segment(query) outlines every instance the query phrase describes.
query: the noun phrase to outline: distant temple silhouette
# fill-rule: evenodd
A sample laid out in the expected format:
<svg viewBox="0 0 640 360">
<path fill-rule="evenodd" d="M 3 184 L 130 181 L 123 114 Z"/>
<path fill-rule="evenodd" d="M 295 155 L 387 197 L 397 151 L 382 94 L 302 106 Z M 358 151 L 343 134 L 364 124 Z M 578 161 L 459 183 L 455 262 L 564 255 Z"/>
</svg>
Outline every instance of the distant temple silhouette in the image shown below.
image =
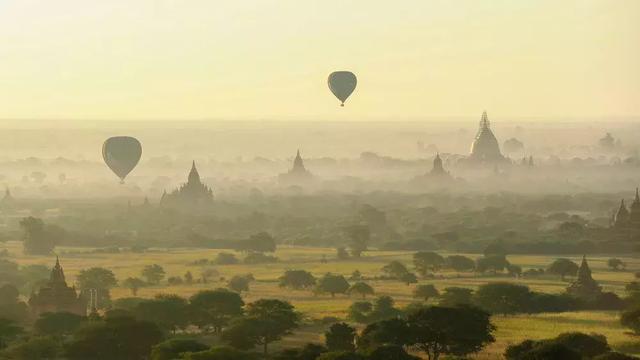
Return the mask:
<svg viewBox="0 0 640 360">
<path fill-rule="evenodd" d="M 28 302 L 31 311 L 36 319 L 40 314 L 48 312 L 68 312 L 83 316 L 87 314 L 87 303 L 82 296 L 77 294 L 75 287 L 69 287 L 66 282 L 63 270 L 57 257 L 55 266 L 52 268 L 49 281 L 36 292 L 32 293 Z"/>
<path fill-rule="evenodd" d="M 14 197 L 12 196 L 10 191 L 9 188 L 6 188 L 4 197 L 0 200 L 0 208 L 6 209 L 10 209 L 14 206 L 16 202 Z"/>
<path fill-rule="evenodd" d="M 182 185 L 177 189 L 170 193 L 164 192 L 160 201 L 160 205 L 177 206 L 201 205 L 211 203 L 213 200 L 213 193 L 211 188 L 201 182 L 200 176 L 196 167 L 195 161 L 193 161 L 187 182 Z"/>
<path fill-rule="evenodd" d="M 506 160 L 504 156 L 501 154 L 498 142 L 490 127 L 490 123 L 486 111 L 484 111 L 481 118 L 478 132 L 472 144 L 470 153 L 468 160 L 479 163 L 484 162 L 501 162 Z"/>
<path fill-rule="evenodd" d="M 459 181 L 453 177 L 444 167 L 442 158 L 440 157 L 439 153 L 436 153 L 431 170 L 421 175 L 414 177 L 409 183 L 417 188 L 423 188 L 426 186 L 448 187 Z"/>
<path fill-rule="evenodd" d="M 443 164 L 442 160 L 439 155 L 439 153 L 437 153 L 435 157 L 433 162 L 433 166 L 429 174 L 432 177 L 441 177 L 450 178 L 451 176 L 448 171 L 445 170 Z"/>
<path fill-rule="evenodd" d="M 298 150 L 291 169 L 286 173 L 280 174 L 278 178 L 280 183 L 291 185 L 302 184 L 309 181 L 313 179 L 313 175 L 306 169 L 304 165 L 303 160 L 300 154 L 300 150 Z"/>
<path fill-rule="evenodd" d="M 624 199 L 621 200 L 620 206 L 614 216 L 613 221 L 613 227 L 620 229 L 629 228 L 640 229 L 640 196 L 637 187 L 636 192 L 634 200 L 630 206 L 630 210 L 628 210 L 625 204 Z"/>
</svg>

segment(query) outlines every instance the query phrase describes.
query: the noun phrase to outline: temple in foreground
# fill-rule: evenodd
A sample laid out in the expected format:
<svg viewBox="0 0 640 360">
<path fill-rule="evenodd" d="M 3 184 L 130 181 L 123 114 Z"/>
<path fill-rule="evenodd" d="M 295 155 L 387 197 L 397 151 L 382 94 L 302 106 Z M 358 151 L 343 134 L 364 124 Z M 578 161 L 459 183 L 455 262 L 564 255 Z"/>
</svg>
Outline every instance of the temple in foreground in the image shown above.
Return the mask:
<svg viewBox="0 0 640 360">
<path fill-rule="evenodd" d="M 598 297 L 602 292 L 601 288 L 593 278 L 585 256 L 583 256 L 582 262 L 579 268 L 576 279 L 566 290 L 568 294 L 580 299 L 587 300 L 592 300 Z"/>
<path fill-rule="evenodd" d="M 67 312 L 83 316 L 87 315 L 87 303 L 76 291 L 75 287 L 70 287 L 67 285 L 64 273 L 57 257 L 55 266 L 52 268 L 49 281 L 45 284 L 36 292 L 32 293 L 28 302 L 32 315 L 36 318 L 42 314 L 48 312 Z"/>
<path fill-rule="evenodd" d="M 182 206 L 203 205 L 210 204 L 213 200 L 213 190 L 203 183 L 202 182 L 194 160 L 190 172 L 189 171 L 187 182 L 182 185 L 177 189 L 170 193 L 164 192 L 161 198 L 160 203 L 161 206 Z"/>
</svg>

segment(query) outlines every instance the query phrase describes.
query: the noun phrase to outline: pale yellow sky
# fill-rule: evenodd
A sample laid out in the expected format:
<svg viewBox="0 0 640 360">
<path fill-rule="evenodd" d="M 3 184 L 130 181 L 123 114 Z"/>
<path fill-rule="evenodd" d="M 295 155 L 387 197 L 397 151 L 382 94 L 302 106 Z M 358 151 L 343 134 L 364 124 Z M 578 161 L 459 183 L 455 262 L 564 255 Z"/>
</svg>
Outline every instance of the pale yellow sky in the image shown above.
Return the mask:
<svg viewBox="0 0 640 360">
<path fill-rule="evenodd" d="M 519 116 L 562 117 L 640 116 L 640 0 L 504 0 L 500 1 L 478 0 L 147 0 L 0 0 L 0 118 L 183 119 L 269 119 L 334 120 L 415 119 L 444 116 L 479 116 L 485 108 L 491 115 L 506 119 Z M 343 109 L 327 89 L 326 76 L 334 70 L 352 70 L 358 77 L 358 87 Z"/>
</svg>

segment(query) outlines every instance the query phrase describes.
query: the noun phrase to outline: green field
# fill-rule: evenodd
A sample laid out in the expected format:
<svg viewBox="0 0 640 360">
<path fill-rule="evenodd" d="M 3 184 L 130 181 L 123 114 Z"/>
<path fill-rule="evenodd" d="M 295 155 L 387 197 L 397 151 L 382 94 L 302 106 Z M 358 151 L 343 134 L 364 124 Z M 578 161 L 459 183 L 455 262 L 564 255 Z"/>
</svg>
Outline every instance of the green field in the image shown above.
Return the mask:
<svg viewBox="0 0 640 360">
<path fill-rule="evenodd" d="M 200 290 L 226 286 L 224 281 L 234 275 L 252 273 L 256 280 L 248 293 L 243 294 L 246 303 L 261 298 L 278 298 L 288 300 L 310 319 L 319 319 L 329 316 L 344 318 L 347 309 L 354 299 L 341 295 L 332 298 L 328 295 L 315 295 L 308 291 L 294 291 L 278 287 L 277 279 L 286 269 L 305 269 L 318 277 L 327 272 L 339 273 L 347 276 L 358 269 L 364 277 L 370 278 L 381 275 L 380 268 L 392 260 L 400 260 L 410 267 L 412 254 L 408 252 L 369 251 L 361 259 L 342 261 L 335 260 L 335 249 L 297 248 L 279 248 L 275 255 L 281 260 L 276 264 L 256 265 L 197 266 L 190 264 L 199 259 L 211 260 L 222 250 L 200 249 L 152 249 L 145 253 L 118 253 L 114 254 L 92 253 L 86 248 L 57 248 L 68 281 L 71 285 L 80 270 L 96 266 L 111 269 L 119 280 L 132 276 L 139 276 L 143 266 L 155 263 L 163 266 L 168 276 L 181 276 L 190 270 L 197 279 L 203 268 L 214 268 L 220 273 L 219 278 L 204 284 L 168 286 L 165 280 L 164 285 L 139 289 L 138 297 L 150 297 L 160 293 L 172 293 L 187 297 Z M 629 333 L 619 325 L 617 312 L 586 312 L 578 312 L 508 316 L 494 316 L 493 321 L 497 328 L 496 335 L 497 341 L 475 357 L 482 359 L 492 359 L 498 357 L 507 345 L 527 338 L 534 339 L 549 338 L 566 331 L 577 331 L 605 334 L 614 349 L 629 353 L 640 354 L 640 338 Z M 528 285 L 532 290 L 558 293 L 563 291 L 571 279 L 563 282 L 557 277 L 549 276 L 533 279 L 518 279 L 501 276 L 482 276 L 474 273 L 443 271 L 432 279 L 420 280 L 421 284 L 432 283 L 440 290 L 450 286 L 460 286 L 473 288 L 491 281 L 512 281 Z M 607 268 L 606 261 L 611 256 L 594 256 L 588 258 L 594 277 L 605 290 L 623 294 L 624 285 L 634 279 L 633 273 L 640 270 L 640 258 L 617 256 L 627 264 L 626 271 L 612 271 Z M 415 285 L 408 286 L 393 280 L 366 280 L 374 288 L 377 295 L 388 295 L 394 298 L 398 306 L 402 307 L 413 301 L 411 295 Z M 294 346 L 311 341 L 322 342 L 322 326 L 304 326 L 293 335 L 283 340 L 280 346 Z M 6 247 L 12 255 L 10 259 L 22 265 L 31 264 L 53 265 L 55 258 L 23 255 L 20 242 L 7 242 Z M 508 256 L 508 260 L 524 269 L 545 267 L 554 260 L 555 256 L 515 256 Z M 112 290 L 112 298 L 130 297 L 132 293 L 127 289 L 118 287 Z M 581 257 L 569 257 L 579 263 Z M 479 255 L 465 254 L 473 259 Z M 240 259 L 243 254 L 236 254 Z"/>
</svg>

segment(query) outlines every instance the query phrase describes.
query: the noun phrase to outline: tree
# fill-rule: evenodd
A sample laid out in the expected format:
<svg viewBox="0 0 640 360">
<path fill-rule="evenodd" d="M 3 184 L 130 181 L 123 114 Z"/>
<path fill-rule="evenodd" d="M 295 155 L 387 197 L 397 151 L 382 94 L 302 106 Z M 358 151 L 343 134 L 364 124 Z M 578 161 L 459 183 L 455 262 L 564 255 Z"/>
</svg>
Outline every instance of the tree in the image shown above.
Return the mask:
<svg viewBox="0 0 640 360">
<path fill-rule="evenodd" d="M 615 271 L 621 270 L 619 269 L 621 268 L 625 268 L 625 263 L 621 260 L 617 258 L 609 258 L 607 262 L 608 267 Z"/>
<path fill-rule="evenodd" d="M 431 284 L 426 284 L 424 285 L 418 285 L 414 290 L 413 295 L 415 298 L 419 298 L 423 299 L 426 303 L 430 298 L 439 296 L 439 293 L 435 286 Z"/>
<path fill-rule="evenodd" d="M 441 295 L 439 303 L 440 306 L 456 306 L 466 304 L 471 304 L 473 291 L 472 289 L 457 287 L 449 287 L 444 289 L 444 291 Z"/>
<path fill-rule="evenodd" d="M 582 360 L 583 358 L 579 352 L 575 351 L 560 343 L 552 341 L 534 342 L 536 341 L 527 340 L 520 344 L 509 346 L 505 352 L 505 358 L 508 360 L 525 360 L 548 359 L 577 360 Z"/>
<path fill-rule="evenodd" d="M 327 352 L 327 348 L 322 345 L 309 343 L 302 347 L 303 348 L 286 349 L 282 351 L 276 355 L 271 359 L 275 360 L 315 360 L 321 355 Z"/>
<path fill-rule="evenodd" d="M 185 283 L 190 285 L 191 284 L 192 284 L 194 279 L 192 273 L 189 271 L 187 271 L 184 276 Z"/>
<path fill-rule="evenodd" d="M 510 264 L 506 267 L 509 275 L 516 277 L 520 277 L 522 274 L 522 268 L 519 266 L 514 264 Z"/>
<path fill-rule="evenodd" d="M 629 310 L 622 313 L 620 318 L 620 322 L 622 326 L 630 328 L 635 334 L 640 335 L 640 308 L 636 308 L 638 309 Z"/>
<path fill-rule="evenodd" d="M 211 349 L 199 352 L 188 353 L 184 355 L 183 359 L 186 360 L 258 360 L 258 358 L 255 354 L 246 352 L 232 348 L 226 347 L 215 347 Z"/>
<path fill-rule="evenodd" d="M 250 252 L 257 252 L 261 253 L 268 252 L 275 252 L 276 248 L 276 244 L 275 240 L 269 233 L 265 232 L 261 232 L 250 236 L 249 239 L 245 240 L 240 243 L 240 250 Z"/>
<path fill-rule="evenodd" d="M 404 274 L 398 279 L 407 285 L 413 284 L 418 282 L 418 280 L 415 274 L 413 273 L 408 272 Z"/>
<path fill-rule="evenodd" d="M 16 283 L 16 284 L 22 281 L 18 268 L 18 264 L 14 262 L 4 259 L 0 259 L 0 274 L 2 277 L 3 281 L 11 284 Z"/>
<path fill-rule="evenodd" d="M 445 260 L 446 267 L 447 266 L 458 272 L 465 271 L 472 271 L 475 267 L 475 262 L 470 258 L 464 256 L 458 255 L 450 255 Z"/>
<path fill-rule="evenodd" d="M 201 328 L 206 329 L 212 326 L 214 333 L 220 333 L 225 325 L 226 326 L 232 318 L 242 315 L 244 303 L 239 294 L 225 289 L 217 289 L 215 290 L 207 290 L 198 292 L 190 298 L 190 306 L 195 319 L 194 323 Z"/>
<path fill-rule="evenodd" d="M 305 289 L 312 287 L 316 283 L 316 279 L 311 273 L 304 270 L 286 270 L 284 274 L 279 278 L 279 286 L 288 288 L 296 290 Z"/>
<path fill-rule="evenodd" d="M 523 312 L 528 309 L 530 300 L 532 294 L 527 286 L 504 282 L 496 282 L 479 286 L 473 298 L 473 302 L 484 310 L 494 314 L 499 313 L 504 315 L 511 314 L 518 312 Z"/>
<path fill-rule="evenodd" d="M 230 253 L 220 252 L 222 253 L 219 253 L 214 261 L 215 265 L 231 265 L 239 263 L 239 261 L 235 255 Z"/>
<path fill-rule="evenodd" d="M 576 332 L 563 333 L 552 339 L 538 340 L 526 340 L 518 344 L 509 346 L 505 352 L 505 357 L 509 360 L 550 359 L 594 359 L 609 353 L 610 348 L 605 337 L 597 334 L 587 334 Z"/>
<path fill-rule="evenodd" d="M 201 352 L 209 349 L 209 346 L 201 343 L 193 339 L 174 338 L 160 343 L 153 347 L 151 353 L 151 360 L 172 360 L 180 358 L 180 354 L 190 352 Z"/>
<path fill-rule="evenodd" d="M 5 348 L 9 344 L 7 343 L 23 332 L 23 329 L 15 324 L 15 322 L 4 318 L 0 318 L 0 350 Z"/>
<path fill-rule="evenodd" d="M 327 273 L 319 280 L 315 290 L 320 293 L 330 293 L 332 298 L 338 293 L 343 295 L 350 288 L 349 284 L 345 278 L 341 275 L 334 275 L 330 273 Z"/>
<path fill-rule="evenodd" d="M 494 273 L 502 271 L 508 266 L 510 265 L 505 256 L 503 255 L 491 255 L 476 259 L 476 270 L 479 272 L 485 272 L 489 271 Z"/>
<path fill-rule="evenodd" d="M 152 322 L 156 324 L 161 328 L 175 333 L 176 329 L 181 329 L 187 326 L 189 322 L 188 302 L 184 298 L 174 295 L 159 294 L 153 299 L 140 302 L 133 311 L 137 319 Z"/>
<path fill-rule="evenodd" d="M 625 300 L 628 304 L 640 306 L 640 282 L 636 281 L 632 281 L 625 286 L 625 291 L 627 295 L 627 297 Z"/>
<path fill-rule="evenodd" d="M 232 277 L 229 281 L 227 285 L 230 289 L 240 293 L 243 291 L 249 291 L 249 284 L 253 278 L 252 276 L 242 275 L 237 275 Z"/>
<path fill-rule="evenodd" d="M 547 273 L 555 274 L 560 276 L 561 280 L 564 281 L 566 275 L 575 276 L 579 268 L 577 264 L 570 260 L 565 258 L 559 258 L 554 261 L 547 269 Z"/>
<path fill-rule="evenodd" d="M 156 264 L 151 264 L 153 265 L 148 265 L 144 267 L 141 273 L 144 278 L 146 278 L 148 283 L 153 284 L 159 284 L 161 280 L 165 277 L 165 271 L 161 266 Z"/>
<path fill-rule="evenodd" d="M 36 290 L 42 286 L 49 278 L 50 274 L 50 270 L 46 265 L 31 265 L 21 266 L 19 272 L 22 279 L 26 284 L 21 287 L 25 293 L 30 293 Z"/>
<path fill-rule="evenodd" d="M 399 279 L 408 272 L 408 270 L 400 261 L 394 260 L 382 268 L 382 272 L 387 276 L 392 278 Z"/>
<path fill-rule="evenodd" d="M 567 238 L 574 242 L 582 238 L 585 232 L 585 226 L 577 222 L 568 221 L 561 224 L 558 229 L 560 233 L 563 237 Z"/>
<path fill-rule="evenodd" d="M 430 272 L 437 272 L 444 263 L 444 258 L 438 254 L 434 252 L 418 252 L 413 255 L 413 263 L 416 270 L 420 275 L 425 276 Z"/>
<path fill-rule="evenodd" d="M 358 270 L 354 270 L 349 278 L 349 280 L 356 281 L 361 281 L 363 278 L 361 272 Z"/>
<path fill-rule="evenodd" d="M 36 333 L 40 335 L 59 336 L 69 335 L 75 332 L 83 323 L 86 319 L 85 317 L 75 314 L 67 312 L 57 312 L 53 313 L 42 313 L 34 325 L 34 329 Z"/>
<path fill-rule="evenodd" d="M 401 316 L 402 312 L 394 306 L 395 302 L 390 296 L 381 296 L 374 300 L 373 308 L 370 315 L 370 321 L 377 321 Z"/>
<path fill-rule="evenodd" d="M 20 220 L 20 225 L 24 231 L 24 249 L 26 254 L 43 255 L 47 255 L 51 254 L 56 244 L 55 242 L 56 238 L 47 234 L 45 223 L 40 218 L 28 217 Z"/>
<path fill-rule="evenodd" d="M 494 255 L 506 256 L 507 255 L 507 251 L 502 241 L 496 241 L 491 243 L 484 249 L 483 254 L 486 258 L 487 257 Z"/>
<path fill-rule="evenodd" d="M 334 323 L 325 333 L 325 342 L 326 346 L 329 351 L 355 351 L 355 345 L 356 329 L 352 327 L 345 323 Z"/>
<path fill-rule="evenodd" d="M 358 323 L 368 323 L 369 321 L 370 315 L 373 309 L 373 303 L 366 301 L 355 301 L 348 309 L 348 319 L 349 319 Z"/>
<path fill-rule="evenodd" d="M 608 352 L 597 356 L 592 359 L 594 360 L 636 360 L 639 358 L 632 356 L 617 352 Z"/>
<path fill-rule="evenodd" d="M 122 286 L 127 288 L 131 290 L 133 296 L 137 296 L 138 290 L 143 287 L 146 286 L 146 282 L 136 277 L 130 277 L 122 281 Z"/>
<path fill-rule="evenodd" d="M 0 289 L 0 319 L 9 320 L 15 322 L 23 322 L 28 320 L 28 309 L 26 304 L 18 299 L 19 293 L 16 287 L 10 284 L 4 284 Z M 0 275 L 3 275 L 1 271 L 0 269 Z"/>
<path fill-rule="evenodd" d="M 117 285 L 116 277 L 112 271 L 101 267 L 93 267 L 79 272 L 77 279 L 78 284 L 81 290 L 86 291 L 92 289 L 96 289 L 98 294 L 98 303 L 100 306 L 107 305 L 110 301 L 110 289 Z"/>
<path fill-rule="evenodd" d="M 216 269 L 212 268 L 206 268 L 202 270 L 201 275 L 201 279 L 202 283 L 206 284 L 209 280 L 211 277 L 215 277 L 219 275 L 219 273 Z"/>
<path fill-rule="evenodd" d="M 347 250 L 343 247 L 338 247 L 336 250 L 336 256 L 338 260 L 345 260 L 349 258 L 349 254 Z"/>
<path fill-rule="evenodd" d="M 554 341 L 563 345 L 581 354 L 585 358 L 591 358 L 605 353 L 611 350 L 608 344 L 605 336 L 596 334 L 586 334 L 578 332 L 570 332 L 568 333 L 563 333 L 557 336 Z"/>
<path fill-rule="evenodd" d="M 395 345 L 383 345 L 377 347 L 367 355 L 367 360 L 420 360 L 420 358 L 411 355 L 406 352 L 403 347 Z"/>
<path fill-rule="evenodd" d="M 361 257 L 362 253 L 367 250 L 368 245 L 370 241 L 370 231 L 368 226 L 364 225 L 353 225 L 346 228 L 345 231 L 350 240 L 351 244 L 350 245 L 351 255 L 358 258 Z"/>
<path fill-rule="evenodd" d="M 268 355 L 268 344 L 281 339 L 282 336 L 290 334 L 293 329 L 297 327 L 300 320 L 299 314 L 294 311 L 294 307 L 288 302 L 275 299 L 261 299 L 247 305 L 246 316 L 238 321 L 223 333 L 223 340 L 231 344 L 232 346 L 237 345 L 244 347 L 249 344 L 262 345 L 264 355 Z"/>
<path fill-rule="evenodd" d="M 88 359 L 101 360 L 124 359 L 144 359 L 149 357 L 152 346 L 162 341 L 163 337 L 162 331 L 153 323 L 126 317 L 108 318 L 102 321 L 91 322 L 80 328 L 75 334 L 72 342 L 67 345 L 67 357 L 72 360 L 81 360 Z"/>
<path fill-rule="evenodd" d="M 0 287 L 0 305 L 8 305 L 18 303 L 19 291 L 14 285 L 10 284 L 5 284 Z"/>
<path fill-rule="evenodd" d="M 358 339 L 358 349 L 374 349 L 380 346 L 388 345 L 399 346 L 404 346 L 408 344 L 412 336 L 407 321 L 401 318 L 391 318 L 371 323 L 362 331 L 361 335 Z"/>
<path fill-rule="evenodd" d="M 489 314 L 475 307 L 464 306 L 453 308 L 433 306 L 420 309 L 408 315 L 407 322 L 411 336 L 408 340 L 408 344 L 424 352 L 432 360 L 438 360 L 441 354 L 462 356 L 479 351 L 486 345 L 495 341 L 492 334 L 495 329 L 491 323 Z"/>
<path fill-rule="evenodd" d="M 30 338 L 23 342 L 19 342 L 12 345 L 5 349 L 3 353 L 8 359 L 17 360 L 29 360 L 52 359 L 59 359 L 62 352 L 62 349 L 58 341 L 48 336 L 36 336 Z"/>
<path fill-rule="evenodd" d="M 361 296 L 363 300 L 364 299 L 365 299 L 367 295 L 372 295 L 374 294 L 374 290 L 371 286 L 364 282 L 360 281 L 355 283 L 348 289 L 347 293 L 350 295 L 354 295 Z"/>
</svg>

